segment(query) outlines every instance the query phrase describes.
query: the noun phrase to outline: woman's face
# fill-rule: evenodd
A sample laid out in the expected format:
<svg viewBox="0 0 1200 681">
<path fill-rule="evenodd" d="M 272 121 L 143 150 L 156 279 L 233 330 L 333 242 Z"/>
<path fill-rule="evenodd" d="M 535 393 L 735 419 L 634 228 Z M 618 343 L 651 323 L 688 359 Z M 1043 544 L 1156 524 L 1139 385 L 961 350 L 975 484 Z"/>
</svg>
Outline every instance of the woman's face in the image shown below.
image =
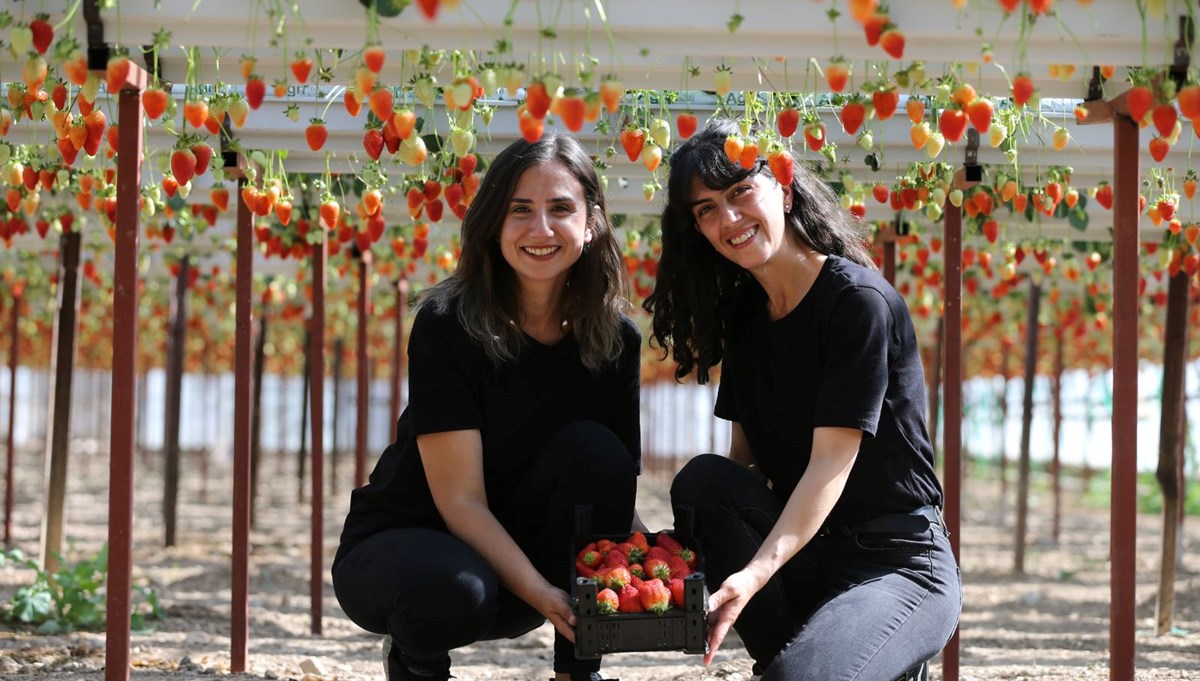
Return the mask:
<svg viewBox="0 0 1200 681">
<path fill-rule="evenodd" d="M 770 174 L 758 172 L 726 188 L 717 190 L 708 188 L 697 176 L 692 179 L 692 199 L 689 209 L 697 228 L 720 254 L 748 271 L 765 264 L 787 244 L 785 214 L 791 207 L 789 193 Z"/>
<path fill-rule="evenodd" d="M 580 257 L 585 244 L 591 241 L 593 235 L 588 217 L 589 209 L 580 182 L 562 162 L 555 160 L 528 167 L 520 176 L 508 205 L 499 237 L 501 253 L 515 273 L 522 290 L 549 286 L 553 288 L 565 286 L 569 270 Z"/>
</svg>

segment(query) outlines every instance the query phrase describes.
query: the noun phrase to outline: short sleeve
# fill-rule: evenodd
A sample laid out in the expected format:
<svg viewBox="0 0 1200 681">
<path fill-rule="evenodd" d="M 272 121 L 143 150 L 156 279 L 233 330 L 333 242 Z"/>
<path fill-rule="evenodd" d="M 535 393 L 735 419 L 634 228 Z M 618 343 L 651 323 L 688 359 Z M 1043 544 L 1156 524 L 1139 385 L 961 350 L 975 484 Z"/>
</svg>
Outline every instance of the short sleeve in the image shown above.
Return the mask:
<svg viewBox="0 0 1200 681">
<path fill-rule="evenodd" d="M 874 438 L 888 384 L 889 349 L 893 323 L 891 310 L 882 292 L 870 287 L 852 287 L 844 290 L 835 301 L 821 340 L 822 361 L 820 370 L 818 399 L 812 427 L 842 427 L 862 430 L 865 437 Z"/>
<path fill-rule="evenodd" d="M 483 425 L 482 407 L 471 380 L 473 344 L 452 313 L 439 314 L 426 306 L 417 313 L 409 338 L 409 412 L 414 435 L 460 430 L 482 429 Z"/>
</svg>

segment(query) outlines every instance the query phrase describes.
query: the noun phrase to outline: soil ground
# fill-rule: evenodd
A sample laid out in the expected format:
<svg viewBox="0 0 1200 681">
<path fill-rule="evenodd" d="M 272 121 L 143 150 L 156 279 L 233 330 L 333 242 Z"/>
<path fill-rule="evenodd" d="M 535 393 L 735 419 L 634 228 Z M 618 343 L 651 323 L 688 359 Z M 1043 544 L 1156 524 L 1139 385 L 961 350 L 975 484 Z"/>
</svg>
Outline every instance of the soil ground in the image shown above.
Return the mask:
<svg viewBox="0 0 1200 681">
<path fill-rule="evenodd" d="M 961 550 L 966 599 L 961 621 L 961 679 L 1067 681 L 1108 679 L 1109 603 L 1109 512 L 1082 506 L 1068 480 L 1060 538 L 1052 541 L 1051 498 L 1042 492 L 1031 499 L 1025 572 L 1013 574 L 1013 510 L 1001 514 L 995 482 L 969 480 L 964 490 L 965 513 Z M 139 457 L 135 514 L 135 581 L 156 588 L 167 616 L 132 636 L 133 679 L 206 679 L 229 673 L 231 483 L 228 470 L 214 463 L 206 483 L 196 462 L 185 462 L 177 548 L 162 548 L 161 472 L 151 457 Z M 327 572 L 349 497 L 345 486 L 329 498 L 325 513 L 323 636 L 310 634 L 308 501 L 299 505 L 291 455 L 266 458 L 256 529 L 251 534 L 249 670 L 240 676 L 267 679 L 382 679 L 378 638 L 361 630 L 345 618 L 332 594 Z M 1168 635 L 1153 636 L 1161 528 L 1158 515 L 1138 517 L 1136 675 L 1138 680 L 1200 679 L 1200 520 L 1188 518 L 1177 581 L 1174 628 Z M 27 627 L 0 623 L 0 677 L 11 679 L 103 679 L 105 639 L 103 631 L 41 636 Z M 547 625 L 519 639 L 481 643 L 453 652 L 454 673 L 460 680 L 528 680 L 549 678 L 552 630 Z M 674 653 L 619 654 L 606 658 L 605 675 L 627 681 L 745 681 L 751 664 L 733 634 L 710 667 L 702 667 L 697 656 Z M 107 536 L 107 460 L 95 454 L 73 459 L 67 510 L 68 560 L 95 555 Z M 17 547 L 36 555 L 41 521 L 41 469 L 28 454 L 18 468 L 14 539 Z M 651 529 L 670 526 L 666 476 L 646 474 L 640 483 L 639 511 Z M 19 587 L 33 580 L 31 570 L 0 567 L 0 600 L 7 602 Z M 930 678 L 942 679 L 940 662 L 935 660 Z M 352 466 L 348 459 L 342 465 L 343 480 Z"/>
</svg>

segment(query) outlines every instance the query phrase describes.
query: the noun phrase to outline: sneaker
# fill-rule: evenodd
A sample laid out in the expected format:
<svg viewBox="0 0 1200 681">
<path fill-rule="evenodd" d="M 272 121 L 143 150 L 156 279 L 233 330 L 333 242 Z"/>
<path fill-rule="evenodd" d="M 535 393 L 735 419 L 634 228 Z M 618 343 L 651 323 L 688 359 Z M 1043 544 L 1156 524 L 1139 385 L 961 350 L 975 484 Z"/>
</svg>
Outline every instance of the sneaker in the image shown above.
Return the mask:
<svg viewBox="0 0 1200 681">
<path fill-rule="evenodd" d="M 457 678 L 450 675 L 449 670 L 450 661 L 448 656 L 430 666 L 416 662 L 410 659 L 401 651 L 395 648 L 390 635 L 385 635 L 382 642 L 382 652 L 385 681 L 446 681 Z"/>
<path fill-rule="evenodd" d="M 620 681 L 617 679 L 604 679 L 599 672 L 573 672 L 570 677 L 571 681 Z M 555 681 L 557 677 L 551 677 L 549 681 Z"/>
</svg>

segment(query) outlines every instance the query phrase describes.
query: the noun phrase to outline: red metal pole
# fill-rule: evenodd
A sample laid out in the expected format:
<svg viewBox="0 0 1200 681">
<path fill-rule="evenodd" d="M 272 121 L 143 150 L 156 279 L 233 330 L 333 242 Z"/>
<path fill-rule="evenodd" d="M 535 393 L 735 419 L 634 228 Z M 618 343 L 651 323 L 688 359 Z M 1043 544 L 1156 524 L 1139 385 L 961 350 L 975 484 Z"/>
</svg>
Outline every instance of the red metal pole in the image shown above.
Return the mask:
<svg viewBox="0 0 1200 681">
<path fill-rule="evenodd" d="M 954 558 L 958 563 L 960 556 L 961 499 L 962 472 L 961 455 L 962 389 L 962 210 L 947 200 L 944 210 L 943 237 L 944 247 L 943 359 L 943 407 L 944 411 L 943 434 L 943 469 L 945 481 L 944 517 L 950 536 Z M 959 681 L 959 632 L 957 628 L 943 652 L 943 680 L 948 681 Z"/>
<path fill-rule="evenodd" d="M 1111 533 L 1110 680 L 1115 681 L 1133 681 L 1135 664 L 1136 504 L 1137 457 L 1138 356 L 1139 196 L 1139 131 L 1136 123 L 1126 115 L 1113 116 L 1114 150 L 1113 319 L 1113 413 L 1112 418 Z"/>
<path fill-rule="evenodd" d="M 18 324 L 22 297 L 18 294 L 12 297 L 10 316 L 10 342 L 9 365 L 10 377 L 8 415 L 8 428 L 6 436 L 7 455 L 5 473 L 5 497 L 4 544 L 7 548 L 12 545 L 12 521 L 14 496 L 15 426 L 16 376 L 18 364 L 19 340 Z"/>
<path fill-rule="evenodd" d="M 883 242 L 883 276 L 888 283 L 895 287 L 896 265 L 896 245 L 895 236 L 892 235 Z"/>
<path fill-rule="evenodd" d="M 358 322 L 357 337 L 357 412 L 356 427 L 355 488 L 362 487 L 366 481 L 366 458 L 368 419 L 369 366 L 368 349 L 368 335 L 371 255 L 369 251 L 363 251 L 359 259 L 359 287 L 357 305 Z"/>
<path fill-rule="evenodd" d="M 311 542 L 312 548 L 310 582 L 311 608 L 311 632 L 316 635 L 322 634 L 323 551 L 324 429 L 323 403 L 325 383 L 325 294 L 327 249 L 323 242 L 312 247 L 312 308 L 309 350 L 309 379 L 311 419 Z"/>
<path fill-rule="evenodd" d="M 231 620 L 231 672 L 246 671 L 248 632 L 248 565 L 250 517 L 250 463 L 252 364 L 253 310 L 252 293 L 253 257 L 252 212 L 240 195 L 247 180 L 241 178 L 238 182 L 238 196 L 236 275 L 234 432 L 234 499 L 232 525 L 233 543 L 232 551 Z"/>
<path fill-rule="evenodd" d="M 119 118 L 121 122 L 118 143 L 117 203 L 113 306 L 113 333 L 109 493 L 108 576 L 106 604 L 106 634 L 105 681 L 128 681 L 130 674 L 131 582 L 136 393 L 139 210 L 143 132 L 143 111 L 140 94 L 148 82 L 147 72 L 131 63 L 127 79 L 119 93 Z"/>
</svg>

